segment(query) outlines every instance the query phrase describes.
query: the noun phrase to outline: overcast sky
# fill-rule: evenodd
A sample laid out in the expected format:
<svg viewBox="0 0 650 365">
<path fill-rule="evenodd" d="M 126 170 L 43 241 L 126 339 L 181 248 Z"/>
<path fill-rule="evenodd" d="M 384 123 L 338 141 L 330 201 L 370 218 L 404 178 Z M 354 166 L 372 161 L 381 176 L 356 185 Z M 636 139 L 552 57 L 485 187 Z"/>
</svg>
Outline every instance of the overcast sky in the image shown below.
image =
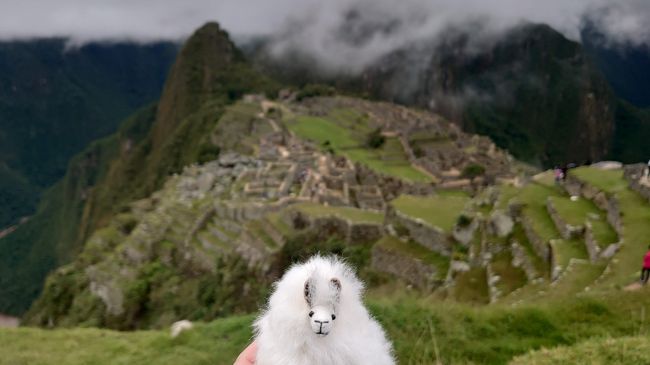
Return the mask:
<svg viewBox="0 0 650 365">
<path fill-rule="evenodd" d="M 579 29 L 588 16 L 606 36 L 611 44 L 650 45 L 650 0 L 349 0 L 0 0 L 0 39 L 18 39 L 59 36 L 67 37 L 77 44 L 97 40 L 133 40 L 145 42 L 156 40 L 179 40 L 207 21 L 216 20 L 234 36 L 259 35 L 275 35 L 275 50 L 279 52 L 290 47 L 297 47 L 325 58 L 327 62 L 353 62 L 362 64 L 405 43 L 435 37 L 450 26 L 460 27 L 480 22 L 480 35 L 496 34 L 522 22 L 547 23 L 573 40 L 579 40 Z M 378 33 L 360 44 L 351 44 L 341 32 L 342 19 L 354 9 L 362 21 L 371 25 L 394 24 L 390 34 Z"/>
</svg>

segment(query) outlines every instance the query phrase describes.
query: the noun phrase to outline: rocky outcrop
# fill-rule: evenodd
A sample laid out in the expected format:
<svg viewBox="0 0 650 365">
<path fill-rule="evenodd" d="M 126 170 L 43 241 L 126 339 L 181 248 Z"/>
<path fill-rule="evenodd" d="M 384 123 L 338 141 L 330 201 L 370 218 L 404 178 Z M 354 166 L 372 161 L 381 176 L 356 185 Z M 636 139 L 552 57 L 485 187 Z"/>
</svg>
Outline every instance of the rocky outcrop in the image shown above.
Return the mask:
<svg viewBox="0 0 650 365">
<path fill-rule="evenodd" d="M 490 216 L 489 221 L 491 231 L 498 237 L 507 237 L 512 231 L 514 227 L 514 221 L 511 215 L 507 214 L 500 210 L 494 210 Z"/>
<path fill-rule="evenodd" d="M 624 166 L 624 176 L 628 183 L 631 189 L 638 193 L 647 200 L 650 201 L 650 179 L 647 173 L 648 165 L 642 163 L 638 164 L 628 165 Z"/>
</svg>

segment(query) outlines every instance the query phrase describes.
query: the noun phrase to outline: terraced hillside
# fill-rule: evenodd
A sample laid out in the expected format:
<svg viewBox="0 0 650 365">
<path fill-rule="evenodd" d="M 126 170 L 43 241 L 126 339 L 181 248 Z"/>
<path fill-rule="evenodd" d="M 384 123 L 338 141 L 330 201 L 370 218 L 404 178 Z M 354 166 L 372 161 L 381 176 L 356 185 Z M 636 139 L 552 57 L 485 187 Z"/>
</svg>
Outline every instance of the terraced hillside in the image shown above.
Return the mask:
<svg viewBox="0 0 650 365">
<path fill-rule="evenodd" d="M 166 182 L 163 188 L 147 198 L 132 203 L 86 243 L 84 251 L 75 262 L 51 275 L 41 296 L 24 319 L 30 324 L 64 326 L 81 324 L 123 329 L 161 327 L 181 318 L 206 319 L 256 310 L 272 282 L 292 260 L 322 250 L 350 256 L 368 279 L 383 277 L 376 285 L 397 280 L 438 297 L 461 302 L 518 304 L 549 298 L 566 298 L 589 291 L 604 291 L 630 284 L 636 279 L 638 260 L 644 249 L 645 217 L 650 217 L 650 205 L 629 188 L 621 169 L 605 170 L 587 166 L 573 170 L 566 182 L 556 185 L 548 172 L 527 178 L 525 166 L 520 167 L 486 139 L 466 135 L 437 117 L 390 105 L 347 98 L 314 98 L 303 101 L 273 101 L 251 94 L 227 109 L 214 125 L 211 139 L 223 153 L 215 162 L 189 166 Z M 437 135 L 437 143 L 414 145 L 424 130 Z M 366 137 L 372 135 L 384 137 L 380 146 L 368 146 Z M 222 137 L 237 134 L 247 137 L 238 141 Z M 477 166 L 483 167 L 479 176 L 467 173 Z M 438 153 L 438 143 L 446 143 L 445 153 Z"/>
<path fill-rule="evenodd" d="M 48 280 L 43 294 L 25 317 L 27 324 L 69 326 L 81 324 L 123 329 L 157 327 L 164 326 L 180 318 L 206 319 L 255 310 L 273 279 L 301 252 L 310 252 L 303 244 L 308 241 L 316 250 L 323 244 L 336 245 L 338 251 L 357 255 L 359 262 L 370 269 L 395 250 L 380 250 L 387 247 L 398 248 L 403 245 L 401 239 L 391 238 L 373 251 L 374 243 L 391 232 L 399 238 L 403 228 L 389 222 L 404 216 L 406 226 L 418 216 L 421 203 L 430 206 L 427 230 L 440 221 L 435 242 L 423 247 L 417 231 L 405 233 L 413 239 L 412 248 L 435 258 L 437 279 L 424 286 L 434 290 L 445 280 L 451 255 L 459 251 L 450 238 L 457 217 L 470 201 L 470 195 L 490 180 L 514 178 L 519 172 L 509 156 L 496 148 L 486 139 L 465 135 L 436 117 L 394 106 L 346 98 L 322 98 L 299 102 L 288 100 L 272 102 L 260 96 L 250 95 L 226 110 L 216 122 L 209 138 L 222 153 L 217 160 L 201 165 L 188 166 L 179 174 L 168 179 L 163 188 L 150 196 L 127 205 L 103 228 L 95 232 L 87 242 L 81 255 L 70 265 L 57 270 Z M 409 130 L 432 129 L 450 144 L 448 154 L 427 154 L 427 148 L 419 158 L 410 153 Z M 374 133 L 386 138 L 380 146 L 368 147 L 364 136 Z M 493 166 L 477 175 L 467 176 L 460 172 L 467 166 Z M 348 133 L 347 142 L 330 143 L 341 133 Z M 435 214 L 439 204 L 449 205 L 444 215 Z M 452 160 L 458 168 L 439 171 L 432 166 L 452 166 Z M 344 128 L 345 124 L 358 126 L 359 133 Z M 408 266 L 413 257 L 405 255 L 403 265 Z M 245 139 L 233 140 L 229 135 L 246 135 Z M 332 135 L 312 131 L 333 129 Z M 438 188 L 449 192 L 434 193 Z"/>
</svg>

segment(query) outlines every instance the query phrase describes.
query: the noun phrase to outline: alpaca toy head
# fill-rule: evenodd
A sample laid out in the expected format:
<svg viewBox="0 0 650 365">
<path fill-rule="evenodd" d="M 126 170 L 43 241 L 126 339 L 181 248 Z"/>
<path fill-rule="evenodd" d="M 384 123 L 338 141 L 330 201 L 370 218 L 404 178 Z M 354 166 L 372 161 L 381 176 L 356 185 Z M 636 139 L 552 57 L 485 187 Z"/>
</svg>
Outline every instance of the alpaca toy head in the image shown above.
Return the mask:
<svg viewBox="0 0 650 365">
<path fill-rule="evenodd" d="M 307 316 L 311 327 L 315 334 L 322 336 L 327 336 L 333 327 L 336 319 L 336 314 L 340 299 L 340 295 L 342 288 L 340 280 L 335 277 L 329 278 L 318 272 L 313 272 L 311 276 L 305 281 L 304 288 L 304 298 L 309 310 Z"/>
<path fill-rule="evenodd" d="M 362 307 L 360 298 L 363 286 L 350 267 L 340 260 L 334 257 L 324 257 L 316 255 L 306 262 L 292 266 L 275 285 L 275 290 L 269 301 L 269 305 L 265 316 L 276 330 L 300 336 L 304 340 L 309 341 L 332 337 L 339 330 L 350 324 L 357 310 Z"/>
<path fill-rule="evenodd" d="M 363 286 L 351 268 L 338 258 L 317 255 L 303 263 L 293 265 L 275 284 L 274 291 L 269 300 L 267 308 L 254 324 L 258 346 L 257 365 L 338 365 L 351 364 L 394 365 L 391 346 L 382 328 L 370 315 L 363 304 L 362 297 Z"/>
</svg>

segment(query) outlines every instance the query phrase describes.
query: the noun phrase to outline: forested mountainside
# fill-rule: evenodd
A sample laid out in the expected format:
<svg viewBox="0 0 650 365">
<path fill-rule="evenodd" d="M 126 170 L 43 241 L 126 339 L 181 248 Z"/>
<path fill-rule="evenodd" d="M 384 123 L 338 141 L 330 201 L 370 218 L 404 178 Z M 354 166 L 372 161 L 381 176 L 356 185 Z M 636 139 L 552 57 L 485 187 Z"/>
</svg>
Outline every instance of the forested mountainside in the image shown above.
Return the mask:
<svg viewBox="0 0 650 365">
<path fill-rule="evenodd" d="M 631 162 L 643 159 L 650 153 L 648 146 L 635 140 L 628 142 L 625 138 L 631 134 L 649 138 L 646 131 L 650 123 L 643 111 L 622 102 L 613 91 L 594 58 L 589 55 L 581 44 L 569 40 L 547 25 L 528 24 L 513 29 L 496 41 L 478 45 L 471 34 L 452 30 L 441 40 L 408 44 L 370 65 L 358 76 L 317 73 L 312 66 L 318 63 L 298 50 L 279 60 L 267 55 L 263 39 L 246 48 L 258 67 L 280 79 L 298 85 L 314 82 L 330 83 L 341 89 L 371 97 L 429 109 L 448 118 L 470 132 L 486 135 L 521 160 L 543 167 L 611 158 Z M 370 28 L 367 39 L 372 39 L 373 32 Z M 625 152 L 620 148 L 625 143 Z"/>
<path fill-rule="evenodd" d="M 247 92 L 257 91 L 272 84 L 248 68 L 239 52 L 216 24 L 209 24 L 199 30 L 186 42 L 169 74 L 159 104 L 143 109 L 124 123 L 119 132 L 92 144 L 69 163 L 65 177 L 46 193 L 33 217 L 11 234 L 0 239 L 0 308 L 1 313 L 22 313 L 39 293 L 46 274 L 51 270 L 68 261 L 77 254 L 88 235 L 104 224 L 129 201 L 144 197 L 159 187 L 168 175 L 180 171 L 182 167 L 215 153 L 205 135 L 205 127 L 221 114 L 224 106 Z"/>
<path fill-rule="evenodd" d="M 177 52 L 177 45 L 170 42 L 148 44 L 122 43 L 92 43 L 78 47 L 67 47 L 65 39 L 39 39 L 41 40 L 0 41 L 0 231 L 18 222 L 20 218 L 33 214 L 41 192 L 63 177 L 70 158 L 78 153 L 92 141 L 115 131 L 120 122 L 139 108 L 156 100 L 159 96 L 170 66 Z"/>
</svg>

